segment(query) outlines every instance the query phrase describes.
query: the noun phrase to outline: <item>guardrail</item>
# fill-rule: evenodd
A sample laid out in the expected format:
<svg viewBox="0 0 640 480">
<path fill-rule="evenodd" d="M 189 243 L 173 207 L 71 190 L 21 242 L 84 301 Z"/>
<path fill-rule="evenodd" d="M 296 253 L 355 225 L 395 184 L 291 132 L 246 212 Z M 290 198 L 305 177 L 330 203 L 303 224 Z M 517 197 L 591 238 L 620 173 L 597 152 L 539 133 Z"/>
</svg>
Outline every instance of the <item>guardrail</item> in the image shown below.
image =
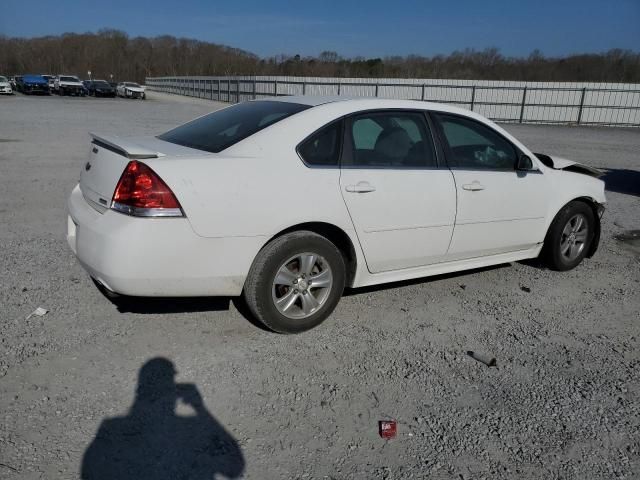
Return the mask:
<svg viewBox="0 0 640 480">
<path fill-rule="evenodd" d="M 288 95 L 336 95 L 411 99 L 457 105 L 477 112 L 495 121 L 518 123 L 538 123 L 640 127 L 640 89 L 629 88 L 540 86 L 525 84 L 518 86 L 477 84 L 421 83 L 411 80 L 400 82 L 370 82 L 365 79 L 354 81 L 301 79 L 296 80 L 258 77 L 152 77 L 146 79 L 146 84 L 151 90 L 233 103 L 258 98 Z"/>
</svg>

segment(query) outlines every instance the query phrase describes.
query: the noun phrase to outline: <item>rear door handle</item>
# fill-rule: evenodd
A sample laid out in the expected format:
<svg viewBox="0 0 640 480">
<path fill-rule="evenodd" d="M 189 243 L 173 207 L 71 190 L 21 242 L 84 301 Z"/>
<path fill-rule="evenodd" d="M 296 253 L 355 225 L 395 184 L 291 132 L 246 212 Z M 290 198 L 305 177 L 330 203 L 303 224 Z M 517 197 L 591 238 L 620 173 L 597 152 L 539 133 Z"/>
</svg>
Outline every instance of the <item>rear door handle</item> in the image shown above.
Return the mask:
<svg viewBox="0 0 640 480">
<path fill-rule="evenodd" d="M 365 193 L 372 192 L 376 190 L 374 186 L 373 186 L 367 182 L 359 182 L 355 185 L 349 185 L 345 187 L 345 191 L 352 193 Z"/>
<path fill-rule="evenodd" d="M 469 184 L 467 184 L 462 185 L 463 190 L 474 191 L 480 191 L 485 189 L 485 188 L 480 182 L 476 181 L 473 182 Z"/>
</svg>

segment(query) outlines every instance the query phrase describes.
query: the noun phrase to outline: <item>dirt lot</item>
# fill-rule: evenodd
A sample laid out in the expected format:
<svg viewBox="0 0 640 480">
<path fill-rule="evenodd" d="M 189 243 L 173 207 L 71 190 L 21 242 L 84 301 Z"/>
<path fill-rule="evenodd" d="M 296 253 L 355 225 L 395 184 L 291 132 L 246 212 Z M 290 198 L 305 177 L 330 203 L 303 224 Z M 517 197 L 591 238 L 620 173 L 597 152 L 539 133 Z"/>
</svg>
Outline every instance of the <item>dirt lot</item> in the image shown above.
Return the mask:
<svg viewBox="0 0 640 480">
<path fill-rule="evenodd" d="M 607 170 L 608 203 L 600 252 L 572 272 L 554 273 L 532 262 L 349 292 L 325 325 L 301 336 L 278 336 L 251 324 L 229 299 L 152 300 L 112 303 L 96 289 L 67 248 L 65 203 L 88 153 L 88 130 L 134 135 L 155 133 L 220 106 L 216 103 L 152 94 L 147 101 L 17 96 L 0 100 L 0 479 L 69 479 L 78 477 L 123 479 L 213 478 L 213 472 L 249 478 L 296 478 L 597 479 L 640 478 L 640 250 L 637 243 L 616 241 L 615 236 L 640 227 L 640 130 L 538 126 L 506 126 L 536 151 L 555 153 Z M 390 418 L 398 420 L 398 438 L 386 442 L 378 436 L 377 421 Z M 488 368 L 465 354 L 471 350 L 497 357 L 497 368 Z M 38 305 L 50 310 L 45 316 L 26 318 Z"/>
</svg>

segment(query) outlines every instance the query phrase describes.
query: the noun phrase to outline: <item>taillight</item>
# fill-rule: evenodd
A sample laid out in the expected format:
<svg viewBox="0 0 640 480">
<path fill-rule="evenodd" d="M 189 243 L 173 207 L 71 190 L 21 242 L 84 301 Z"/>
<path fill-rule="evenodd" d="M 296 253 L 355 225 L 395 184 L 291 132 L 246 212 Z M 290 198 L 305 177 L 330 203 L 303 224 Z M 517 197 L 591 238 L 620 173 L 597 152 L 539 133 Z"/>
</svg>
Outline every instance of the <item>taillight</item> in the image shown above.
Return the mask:
<svg viewBox="0 0 640 480">
<path fill-rule="evenodd" d="M 136 161 L 130 161 L 125 169 L 116 187 L 111 204 L 111 208 L 119 212 L 134 216 L 151 217 L 180 217 L 184 215 L 180 205 L 172 191 L 152 169 L 143 163 Z"/>
</svg>

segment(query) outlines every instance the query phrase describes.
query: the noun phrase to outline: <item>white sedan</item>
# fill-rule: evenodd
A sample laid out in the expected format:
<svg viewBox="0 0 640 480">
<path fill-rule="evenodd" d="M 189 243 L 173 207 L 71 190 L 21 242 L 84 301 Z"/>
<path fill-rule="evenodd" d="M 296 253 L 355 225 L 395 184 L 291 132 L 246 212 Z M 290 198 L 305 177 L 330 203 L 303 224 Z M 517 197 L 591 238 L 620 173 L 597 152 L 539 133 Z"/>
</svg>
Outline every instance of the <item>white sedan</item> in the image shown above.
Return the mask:
<svg viewBox="0 0 640 480">
<path fill-rule="evenodd" d="M 126 138 L 92 133 L 91 154 L 68 201 L 68 244 L 91 277 L 108 292 L 133 296 L 243 296 L 254 316 L 276 332 L 297 333 L 318 325 L 333 312 L 345 287 L 361 287 L 487 266 L 543 256 L 550 268 L 569 271 L 596 251 L 605 199 L 604 183 L 596 178 L 598 171 L 567 160 L 534 153 L 496 124 L 473 112 L 449 106 L 415 101 L 305 97 L 283 97 L 237 104 L 199 118 L 156 137 Z"/>
<path fill-rule="evenodd" d="M 13 90 L 11 84 L 7 78 L 3 76 L 0 76 L 0 94 L 13 94 Z"/>
<path fill-rule="evenodd" d="M 132 82 L 122 82 L 117 84 L 116 91 L 117 95 L 124 98 L 139 98 L 144 100 L 146 97 L 145 88 L 136 83 Z"/>
</svg>

